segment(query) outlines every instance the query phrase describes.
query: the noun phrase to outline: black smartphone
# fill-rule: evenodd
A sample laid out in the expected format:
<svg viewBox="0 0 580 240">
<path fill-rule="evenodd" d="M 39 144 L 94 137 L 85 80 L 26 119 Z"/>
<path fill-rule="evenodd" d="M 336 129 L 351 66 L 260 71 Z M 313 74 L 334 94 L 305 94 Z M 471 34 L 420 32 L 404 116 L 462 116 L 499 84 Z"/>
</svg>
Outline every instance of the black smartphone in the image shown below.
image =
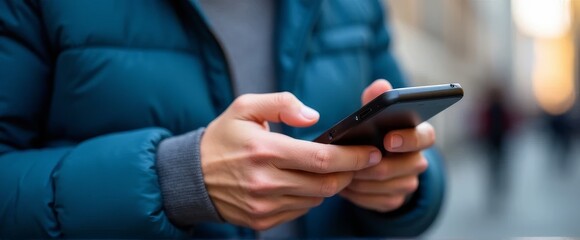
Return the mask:
<svg viewBox="0 0 580 240">
<path fill-rule="evenodd" d="M 425 121 L 457 102 L 463 97 L 463 89 L 459 84 L 455 83 L 449 84 L 433 85 L 393 89 L 380 95 L 350 115 L 339 122 L 315 139 L 314 142 L 342 145 L 373 145 L 380 149 L 384 155 L 387 151 L 383 148 L 383 138 L 387 132 L 397 129 L 412 128 Z"/>
</svg>

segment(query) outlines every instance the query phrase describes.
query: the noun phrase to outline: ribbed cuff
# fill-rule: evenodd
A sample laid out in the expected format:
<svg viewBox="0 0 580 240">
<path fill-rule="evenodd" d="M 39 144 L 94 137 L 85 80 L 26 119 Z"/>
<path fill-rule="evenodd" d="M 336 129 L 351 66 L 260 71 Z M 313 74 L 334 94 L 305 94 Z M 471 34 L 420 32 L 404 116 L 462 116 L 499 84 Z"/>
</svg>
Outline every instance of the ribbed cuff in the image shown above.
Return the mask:
<svg viewBox="0 0 580 240">
<path fill-rule="evenodd" d="M 164 205 L 166 214 L 174 225 L 182 227 L 192 227 L 197 223 L 210 221 L 215 222 L 220 222 L 222 221 L 213 204 L 208 194 L 204 181 L 201 165 L 201 155 L 200 150 L 201 138 L 204 132 L 204 128 L 199 129 L 182 135 L 169 138 L 162 141 L 159 146 L 157 154 L 157 167 Z"/>
</svg>

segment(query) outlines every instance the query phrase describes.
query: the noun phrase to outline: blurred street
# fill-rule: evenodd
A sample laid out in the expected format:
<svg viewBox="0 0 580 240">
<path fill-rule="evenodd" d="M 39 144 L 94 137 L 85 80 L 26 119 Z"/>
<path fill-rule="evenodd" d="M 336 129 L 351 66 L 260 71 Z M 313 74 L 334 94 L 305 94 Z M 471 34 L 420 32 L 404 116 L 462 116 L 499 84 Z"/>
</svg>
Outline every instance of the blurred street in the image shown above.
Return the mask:
<svg viewBox="0 0 580 240">
<path fill-rule="evenodd" d="M 440 216 L 436 223 L 424 237 L 438 239 L 459 238 L 474 238 L 493 239 L 509 237 L 540 237 L 544 236 L 555 237 L 580 237 L 580 209 L 577 205 L 580 201 L 580 175 L 578 159 L 580 155 L 580 141 L 576 138 L 571 149 L 571 163 L 564 171 L 560 168 L 547 133 L 542 130 L 541 121 L 532 121 L 521 125 L 508 140 L 507 148 L 508 174 L 506 184 L 509 189 L 502 203 L 501 197 L 488 192 L 488 168 L 485 154 L 479 144 L 466 141 L 467 145 L 458 144 L 446 150 L 448 175 L 449 176 L 447 200 Z"/>
<path fill-rule="evenodd" d="M 385 0 L 389 6 L 395 52 L 405 72 L 415 85 L 438 84 L 452 82 L 460 83 L 466 92 L 464 98 L 457 104 L 430 120 L 437 132 L 437 144 L 445 155 L 448 173 L 447 198 L 438 220 L 424 236 L 429 239 L 467 238 L 488 239 L 519 237 L 580 237 L 580 125 L 580 67 L 580 1 L 564 0 L 513 0 L 509 1 L 449 0 Z"/>
</svg>

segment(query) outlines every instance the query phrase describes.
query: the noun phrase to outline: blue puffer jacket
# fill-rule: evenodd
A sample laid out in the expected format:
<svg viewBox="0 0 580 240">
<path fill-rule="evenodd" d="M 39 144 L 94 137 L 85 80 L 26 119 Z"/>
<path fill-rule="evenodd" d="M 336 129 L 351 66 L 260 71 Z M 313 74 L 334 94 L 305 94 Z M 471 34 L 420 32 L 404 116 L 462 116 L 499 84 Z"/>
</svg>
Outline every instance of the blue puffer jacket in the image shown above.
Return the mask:
<svg viewBox="0 0 580 240">
<path fill-rule="evenodd" d="M 29 238 L 67 237 L 172 238 L 192 234 L 172 226 L 164 212 L 156 169 L 156 147 L 163 139 L 205 126 L 224 110 L 234 98 L 227 62 L 195 0 L 97 0 L 0 0 L 0 238 L 24 237 Z M 389 51 L 389 37 L 384 25 L 382 9 L 377 0 L 310 0 L 282 0 L 278 5 L 275 38 L 275 62 L 278 85 L 321 113 L 320 122 L 313 127 L 301 129 L 286 128 L 286 134 L 297 138 L 311 139 L 358 107 L 362 90 L 374 79 L 386 78 L 398 88 L 404 85 L 403 79 Z M 382 214 L 358 208 L 339 197 L 328 199 L 301 219 L 303 237 L 360 236 L 412 236 L 423 232 L 434 220 L 442 201 L 444 182 L 441 161 L 433 151 L 427 151 L 430 168 L 422 175 L 419 189 L 409 204 L 395 212 Z M 252 231 L 227 224 L 207 224 L 196 225 L 193 237 L 249 237 Z"/>
</svg>

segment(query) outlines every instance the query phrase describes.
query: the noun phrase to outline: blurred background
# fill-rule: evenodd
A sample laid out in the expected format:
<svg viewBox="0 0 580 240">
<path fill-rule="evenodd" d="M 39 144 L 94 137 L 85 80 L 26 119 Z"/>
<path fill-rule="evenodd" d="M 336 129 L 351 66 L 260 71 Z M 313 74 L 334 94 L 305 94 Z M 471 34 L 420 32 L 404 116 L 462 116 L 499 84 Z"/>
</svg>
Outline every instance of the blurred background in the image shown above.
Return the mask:
<svg viewBox="0 0 580 240">
<path fill-rule="evenodd" d="M 418 85 L 457 82 L 465 89 L 465 99 L 430 121 L 437 129 L 438 143 L 445 155 L 449 178 L 446 201 L 439 219 L 425 236 L 429 238 L 476 237 L 480 238 L 561 236 L 580 237 L 580 101 L 577 96 L 580 85 L 579 63 L 580 49 L 580 1 L 565 0 L 386 0 L 396 55 L 412 83 Z"/>
</svg>

